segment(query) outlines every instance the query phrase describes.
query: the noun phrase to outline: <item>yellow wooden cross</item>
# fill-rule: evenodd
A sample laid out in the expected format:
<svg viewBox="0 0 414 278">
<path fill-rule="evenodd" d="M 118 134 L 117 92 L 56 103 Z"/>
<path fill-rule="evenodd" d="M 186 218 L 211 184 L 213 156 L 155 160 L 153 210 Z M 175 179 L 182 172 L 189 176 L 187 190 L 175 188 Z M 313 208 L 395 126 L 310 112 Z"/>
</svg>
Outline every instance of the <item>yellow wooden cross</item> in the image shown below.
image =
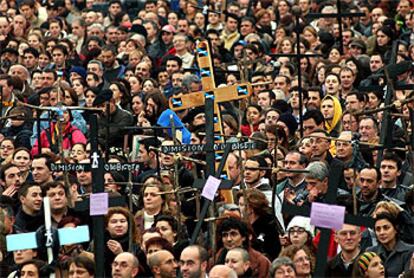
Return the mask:
<svg viewBox="0 0 414 278">
<path fill-rule="evenodd" d="M 214 133 L 223 135 L 224 134 L 222 126 L 219 105 L 221 103 L 248 98 L 252 93 L 252 87 L 250 83 L 242 83 L 221 88 L 217 88 L 215 83 L 213 67 L 209 45 L 207 41 L 203 40 L 198 43 L 196 50 L 197 54 L 197 59 L 200 70 L 202 87 L 202 91 L 171 97 L 169 101 L 170 108 L 175 111 L 204 106 L 206 98 L 214 98 Z M 233 198 L 231 190 L 221 190 L 221 194 L 227 204 L 233 202 Z M 220 161 L 222 151 L 216 151 L 216 169 Z M 215 136 L 215 143 L 224 143 L 223 136 Z"/>
</svg>

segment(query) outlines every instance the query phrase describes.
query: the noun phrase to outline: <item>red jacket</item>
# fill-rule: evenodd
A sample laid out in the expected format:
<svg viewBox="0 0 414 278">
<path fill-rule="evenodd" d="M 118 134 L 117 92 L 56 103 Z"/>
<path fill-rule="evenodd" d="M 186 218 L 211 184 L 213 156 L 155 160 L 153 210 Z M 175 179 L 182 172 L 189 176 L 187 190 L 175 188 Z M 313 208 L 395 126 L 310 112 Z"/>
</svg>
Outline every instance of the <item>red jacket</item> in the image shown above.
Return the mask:
<svg viewBox="0 0 414 278">
<path fill-rule="evenodd" d="M 78 128 L 73 126 L 69 122 L 63 130 L 63 139 L 62 137 L 63 150 L 70 150 L 74 144 L 81 143 L 86 144 L 87 140 L 85 136 Z M 40 135 L 41 143 L 41 148 L 51 148 L 53 152 L 53 148 L 50 147 L 58 147 L 59 140 L 57 137 L 58 132 L 56 132 L 56 123 L 52 122 L 48 129 L 42 131 Z M 36 140 L 32 148 L 31 153 L 33 156 L 38 154 L 38 140 Z"/>
</svg>

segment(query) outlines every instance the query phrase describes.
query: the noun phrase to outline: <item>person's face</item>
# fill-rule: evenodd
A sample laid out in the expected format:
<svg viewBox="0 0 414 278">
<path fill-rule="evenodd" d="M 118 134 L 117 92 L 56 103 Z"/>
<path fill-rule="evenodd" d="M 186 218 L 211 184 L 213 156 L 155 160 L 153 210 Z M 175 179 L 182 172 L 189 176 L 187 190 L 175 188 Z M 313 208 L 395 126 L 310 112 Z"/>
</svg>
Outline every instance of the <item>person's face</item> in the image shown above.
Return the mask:
<svg viewBox="0 0 414 278">
<path fill-rule="evenodd" d="M 49 57 L 45 54 L 40 54 L 39 57 L 39 67 L 43 69 L 45 67 L 50 63 L 50 61 Z"/>
<path fill-rule="evenodd" d="M 330 144 L 329 140 L 325 139 L 326 137 L 327 136 L 323 133 L 320 133 L 316 132 L 311 134 L 311 135 L 315 135 L 317 137 L 312 137 L 311 136 L 310 141 L 312 148 L 312 157 L 320 157 L 322 156 L 329 150 Z"/>
<path fill-rule="evenodd" d="M 339 92 L 340 88 L 340 83 L 338 79 L 335 75 L 328 75 L 325 80 L 325 85 L 327 94 L 334 95 L 335 95 Z"/>
<path fill-rule="evenodd" d="M 202 263 L 201 264 L 197 248 L 187 248 L 182 251 L 179 264 L 180 266 L 180 270 L 183 278 L 195 278 L 202 277 L 202 272 L 205 272 L 206 266 L 206 262 Z"/>
<path fill-rule="evenodd" d="M 186 40 L 183 36 L 179 35 L 177 36 L 175 36 L 173 40 L 173 44 L 176 50 L 179 51 L 184 51 L 186 48 Z"/>
<path fill-rule="evenodd" d="M 382 160 L 381 163 L 380 169 L 381 173 L 382 181 L 388 183 L 392 183 L 396 181 L 401 172 L 402 171 L 398 170 L 397 162 L 390 160 Z"/>
<path fill-rule="evenodd" d="M 325 99 L 322 103 L 321 107 L 321 111 L 323 115 L 325 120 L 328 121 L 332 121 L 333 118 L 335 113 L 334 104 L 332 100 L 330 99 Z"/>
<path fill-rule="evenodd" d="M 80 161 L 87 158 L 83 145 L 79 144 L 75 144 L 72 148 L 71 152 L 70 157 L 76 161 Z"/>
<path fill-rule="evenodd" d="M 33 264 L 28 264 L 24 266 L 23 266 L 20 272 L 20 277 L 23 278 L 38 278 L 40 277 L 39 274 L 37 267 Z"/>
<path fill-rule="evenodd" d="M 319 109 L 320 105 L 321 105 L 321 101 L 320 97 L 319 92 L 315 91 L 309 91 L 308 94 L 307 108 L 310 109 Z"/>
<path fill-rule="evenodd" d="M 309 191 L 309 195 L 308 199 L 310 200 L 314 200 L 320 196 L 326 194 L 328 187 L 328 179 L 326 178 L 325 180 L 321 181 L 320 180 L 308 177 L 306 177 L 305 180 L 307 183 L 307 190 Z"/>
<path fill-rule="evenodd" d="M 27 249 L 25 250 L 19 250 L 13 251 L 13 255 L 14 261 L 16 265 L 20 265 L 23 263 L 32 259 L 36 256 L 36 251 L 35 251 L 31 249 Z"/>
<path fill-rule="evenodd" d="M 21 170 L 17 167 L 11 167 L 4 172 L 5 188 L 7 188 L 10 186 L 14 186 L 17 188 L 19 188 L 22 183 L 24 182 L 24 179 L 22 175 L 21 174 Z"/>
<path fill-rule="evenodd" d="M 51 36 L 54 37 L 58 37 L 60 33 L 61 29 L 58 23 L 54 22 L 49 25 L 49 31 Z"/>
<path fill-rule="evenodd" d="M 0 18 L 0 35 L 4 35 L 5 36 L 9 33 L 10 27 L 9 23 L 8 23 L 7 19 L 3 18 Z"/>
<path fill-rule="evenodd" d="M 155 255 L 160 255 L 159 258 L 160 258 L 159 271 L 161 275 L 160 277 L 167 278 L 175 278 L 177 274 L 176 271 L 178 265 L 175 260 L 174 256 L 169 252 L 163 252 L 162 256 L 158 253 L 154 254 Z"/>
<path fill-rule="evenodd" d="M 157 31 L 152 24 L 153 23 L 148 23 L 144 24 L 144 26 L 147 32 L 148 36 L 148 38 L 152 39 L 153 38 L 157 35 Z"/>
<path fill-rule="evenodd" d="M 168 221 L 158 221 L 156 225 L 156 228 L 158 228 L 160 232 L 162 237 L 167 240 L 172 244 L 174 244 L 176 235 Z"/>
<path fill-rule="evenodd" d="M 342 72 L 341 70 L 340 76 L 342 87 L 347 88 L 351 88 L 355 79 L 353 73 L 351 71 L 347 70 L 343 70 Z"/>
<path fill-rule="evenodd" d="M 310 157 L 312 151 L 310 141 L 309 143 L 309 139 L 304 139 L 299 148 L 299 151 L 303 154 L 308 157 Z"/>
<path fill-rule="evenodd" d="M 142 91 L 146 94 L 153 91 L 155 88 L 154 83 L 150 80 L 148 80 L 144 82 Z"/>
<path fill-rule="evenodd" d="M 101 77 L 102 77 L 102 72 L 98 64 L 94 63 L 89 63 L 87 66 L 87 71 L 94 73 Z"/>
<path fill-rule="evenodd" d="M 284 167 L 287 169 L 304 169 L 304 166 L 306 165 L 301 165 L 300 162 L 300 156 L 298 153 L 294 152 L 295 153 L 288 153 L 285 158 L 284 161 Z M 286 176 L 288 177 L 292 177 L 296 175 L 298 175 L 294 173 L 287 173 Z"/>
<path fill-rule="evenodd" d="M 72 23 L 72 31 L 73 35 L 77 36 L 78 38 L 82 38 L 84 35 L 85 30 L 84 27 L 83 27 L 79 24 L 80 23 L 75 21 L 75 22 Z"/>
<path fill-rule="evenodd" d="M 256 109 L 258 108 L 253 107 L 249 107 L 247 110 L 247 121 L 251 124 L 255 125 L 259 123 L 260 117 L 260 112 Z"/>
<path fill-rule="evenodd" d="M 226 27 L 229 32 L 232 33 L 236 31 L 237 31 L 238 25 L 238 23 L 236 19 L 229 17 L 226 22 Z"/>
<path fill-rule="evenodd" d="M 110 218 L 108 222 L 107 228 L 106 228 L 112 238 L 118 238 L 126 234 L 128 230 L 128 221 L 125 215 L 118 213 L 114 213 Z"/>
<path fill-rule="evenodd" d="M 244 36 L 248 35 L 249 34 L 254 32 L 254 27 L 252 23 L 253 22 L 247 21 L 242 21 L 241 23 L 240 30 L 240 34 Z"/>
<path fill-rule="evenodd" d="M 319 127 L 316 123 L 314 119 L 310 118 L 311 119 L 308 119 L 303 122 L 303 128 L 305 137 L 306 136 L 308 136 L 315 130 Z"/>
<path fill-rule="evenodd" d="M 135 277 L 138 273 L 138 267 L 134 267 L 132 261 L 131 254 L 126 253 L 122 253 L 115 257 L 115 258 L 112 264 L 112 277 L 117 278 L 128 278 Z"/>
<path fill-rule="evenodd" d="M 283 91 L 283 92 L 287 93 L 288 86 L 286 82 L 286 78 L 283 77 L 283 76 L 279 76 L 275 78 L 274 85 L 274 89 L 278 89 Z"/>
<path fill-rule="evenodd" d="M 67 204 L 67 200 L 65 191 L 63 187 L 62 186 L 58 186 L 54 188 L 50 188 L 46 193 L 46 196 L 50 198 L 50 205 L 52 210 L 60 210 L 66 208 Z"/>
<path fill-rule="evenodd" d="M 293 53 L 292 52 L 292 43 L 288 40 L 283 40 L 281 44 L 281 52 L 285 54 Z"/>
<path fill-rule="evenodd" d="M 94 99 L 95 101 L 96 96 L 95 94 L 89 91 L 87 91 L 85 95 L 85 101 L 86 107 L 92 107 L 93 105 Z"/>
<path fill-rule="evenodd" d="M 235 180 L 239 177 L 240 173 L 240 169 L 238 163 L 237 165 L 237 160 L 235 156 L 233 155 L 231 155 L 228 157 L 227 164 L 228 169 L 229 177 L 231 180 Z"/>
<path fill-rule="evenodd" d="M 286 265 L 282 265 L 275 271 L 274 278 L 294 278 L 296 277 L 295 270 L 290 266 Z"/>
<path fill-rule="evenodd" d="M 375 169 L 363 169 L 360 174 L 359 177 L 359 183 L 361 191 L 361 193 L 364 199 L 368 200 L 372 198 L 375 194 L 376 193 L 378 188 L 377 175 Z"/>
<path fill-rule="evenodd" d="M 13 153 L 15 148 L 14 149 L 14 144 L 9 140 L 3 140 L 0 145 L 0 150 L 1 158 L 5 159 Z"/>
<path fill-rule="evenodd" d="M 150 68 L 147 63 L 139 63 L 136 68 L 136 74 L 142 78 L 148 78 L 150 75 Z"/>
<path fill-rule="evenodd" d="M 189 30 L 189 25 L 187 21 L 185 20 L 178 20 L 177 29 L 178 27 L 178 32 L 187 34 Z"/>
<path fill-rule="evenodd" d="M 375 138 L 376 136 L 376 130 L 372 119 L 362 119 L 359 125 L 359 132 L 361 135 L 361 141 L 362 141 L 366 142 Z"/>
<path fill-rule="evenodd" d="M 132 99 L 132 108 L 134 115 L 139 115 L 143 110 L 143 104 L 142 99 L 138 96 L 137 96 Z"/>
<path fill-rule="evenodd" d="M 109 28 L 106 32 L 106 37 L 109 43 L 113 44 L 117 44 L 118 42 L 118 30 L 115 28 Z"/>
<path fill-rule="evenodd" d="M 245 163 L 245 182 L 248 184 L 254 185 L 255 184 L 264 176 L 265 172 L 265 171 L 258 169 L 259 168 L 259 164 L 257 161 L 247 160 Z"/>
<path fill-rule="evenodd" d="M 335 241 L 340 245 L 341 249 L 348 252 L 352 252 L 356 250 L 359 246 L 361 239 L 361 233 L 359 227 L 351 225 L 345 224 L 344 224 L 341 230 L 337 231 L 335 237 Z"/>
<path fill-rule="evenodd" d="M 275 111 L 271 111 L 267 113 L 265 119 L 265 124 L 267 125 L 276 124 L 278 120 L 280 115 L 279 114 L 279 113 Z"/>
<path fill-rule="evenodd" d="M 378 98 L 375 94 L 371 92 L 372 93 L 368 93 L 368 105 L 370 109 L 374 109 L 377 108 L 380 102 Z"/>
<path fill-rule="evenodd" d="M 69 267 L 69 278 L 91 278 L 91 277 L 88 272 L 86 268 L 79 266 L 78 267 L 75 263 L 71 263 Z"/>
<path fill-rule="evenodd" d="M 368 268 L 366 272 L 366 277 L 373 278 L 381 278 L 385 277 L 385 269 L 382 262 L 381 258 L 379 256 L 375 256 L 370 262 Z"/>
<path fill-rule="evenodd" d="M 174 13 L 169 13 L 168 16 L 168 23 L 173 26 L 177 26 L 178 18 L 176 14 Z"/>
<path fill-rule="evenodd" d="M 310 275 L 311 271 L 311 261 L 309 257 L 306 252 L 302 249 L 301 249 L 294 255 L 293 260 L 296 269 L 296 273 L 300 276 L 301 276 L 305 277 Z"/>
<path fill-rule="evenodd" d="M 232 251 L 232 250 L 227 253 L 225 260 L 225 265 L 226 265 L 234 270 L 237 274 L 240 277 L 245 274 L 249 266 L 249 263 L 243 261 L 242 253 L 237 251 Z"/>
<path fill-rule="evenodd" d="M 270 107 L 271 103 L 271 98 L 270 100 L 269 92 L 263 92 L 258 94 L 258 105 L 264 109 Z"/>
<path fill-rule="evenodd" d="M 334 143 L 336 144 L 335 145 L 337 150 L 336 155 L 337 158 L 342 159 L 348 159 L 351 157 L 352 157 L 353 148 L 350 142 L 346 142 L 338 141 Z M 346 138 L 346 140 L 350 139 L 352 138 Z"/>
<path fill-rule="evenodd" d="M 92 175 L 91 171 L 79 171 L 77 172 L 77 176 L 79 183 L 83 186 L 88 186 L 92 184 Z M 89 160 L 83 160 L 85 161 L 81 161 L 81 163 L 89 163 Z"/>
<path fill-rule="evenodd" d="M 160 189 L 157 187 L 149 186 L 145 189 L 143 198 L 144 202 L 144 208 L 148 210 L 156 211 L 156 210 L 160 211 L 163 203 L 163 201 L 162 197 L 157 193 L 160 193 Z"/>
<path fill-rule="evenodd" d="M 379 69 L 383 67 L 383 64 L 381 56 L 377 55 L 372 55 L 370 59 L 370 68 L 371 72 L 375 72 L 379 70 Z"/>
<path fill-rule="evenodd" d="M 113 93 L 113 97 L 117 103 L 118 102 L 121 101 L 122 95 L 122 94 L 118 86 L 119 85 L 113 84 L 109 86 L 109 88 Z"/>
<path fill-rule="evenodd" d="M 33 69 L 37 64 L 38 63 L 38 59 L 31 53 L 27 52 L 29 53 L 25 53 L 23 57 L 23 63 L 25 67 L 29 69 Z"/>
<path fill-rule="evenodd" d="M 55 82 L 55 78 L 53 74 L 54 73 L 48 72 L 44 72 L 43 75 L 43 87 L 49 87 L 53 86 L 54 82 Z M 40 63 L 40 60 L 39 61 Z"/>
<path fill-rule="evenodd" d="M 20 170 L 27 170 L 29 167 L 31 161 L 30 158 L 30 154 L 25 151 L 19 151 L 14 155 L 13 164 L 14 164 L 19 167 Z"/>
<path fill-rule="evenodd" d="M 390 39 L 385 33 L 380 30 L 376 32 L 376 38 L 378 46 L 384 46 L 388 44 L 390 40 Z"/>
<path fill-rule="evenodd" d="M 101 54 L 101 60 L 105 67 L 108 69 L 112 68 L 114 64 L 116 58 L 113 52 L 111 51 L 103 51 Z"/>
<path fill-rule="evenodd" d="M 308 234 L 304 228 L 296 226 L 292 227 L 288 230 L 289 239 L 292 244 L 296 246 L 301 246 L 307 242 L 308 238 Z"/>
<path fill-rule="evenodd" d="M 152 98 L 149 98 L 145 106 L 145 114 L 149 117 L 155 116 L 156 115 L 158 111 L 158 107 L 157 105 Z"/>
<path fill-rule="evenodd" d="M 345 105 L 347 110 L 352 111 L 358 111 L 362 109 L 361 104 L 357 98 L 357 96 L 355 95 L 350 95 L 346 97 L 346 103 Z"/>
<path fill-rule="evenodd" d="M 335 48 L 330 51 L 329 56 L 328 58 L 331 62 L 336 64 L 337 63 L 340 61 L 341 56 L 340 52 L 336 49 Z"/>
<path fill-rule="evenodd" d="M 32 162 L 32 171 L 34 182 L 41 184 L 49 180 L 51 176 L 51 172 L 47 167 L 45 158 L 40 158 L 38 159 L 34 159 Z"/>
<path fill-rule="evenodd" d="M 63 52 L 59 49 L 55 49 L 54 51 L 53 49 L 52 58 L 54 63 L 59 66 L 63 66 L 65 62 L 66 57 Z"/>
<path fill-rule="evenodd" d="M 378 241 L 383 245 L 388 245 L 396 241 L 397 234 L 397 230 L 395 228 L 392 224 L 392 223 L 385 219 L 382 219 L 375 222 L 375 233 Z"/>
<path fill-rule="evenodd" d="M 242 237 L 239 231 L 235 229 L 231 229 L 228 231 L 223 231 L 222 234 L 222 239 L 224 247 L 228 250 L 229 250 L 233 249 L 237 247 L 241 247 L 243 243 L 246 239 L 245 237 Z"/>
<path fill-rule="evenodd" d="M 40 187 L 38 186 L 33 186 L 29 188 L 27 193 L 26 196 L 21 196 L 20 200 L 23 206 L 28 210 L 33 213 L 40 211 L 42 203 L 42 192 Z"/>
</svg>

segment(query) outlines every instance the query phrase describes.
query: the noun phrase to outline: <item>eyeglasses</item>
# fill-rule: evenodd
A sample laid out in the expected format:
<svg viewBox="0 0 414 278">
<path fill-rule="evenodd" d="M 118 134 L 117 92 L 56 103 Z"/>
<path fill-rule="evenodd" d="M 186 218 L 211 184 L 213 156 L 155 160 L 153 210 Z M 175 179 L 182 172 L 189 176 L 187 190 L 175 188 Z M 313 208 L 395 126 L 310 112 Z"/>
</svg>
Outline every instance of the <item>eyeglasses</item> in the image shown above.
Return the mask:
<svg viewBox="0 0 414 278">
<path fill-rule="evenodd" d="M 296 228 L 292 228 L 288 230 L 288 233 L 291 234 L 297 233 L 298 234 L 302 234 L 306 232 L 307 231 L 303 228 L 298 228 L 294 229 Z"/>
</svg>

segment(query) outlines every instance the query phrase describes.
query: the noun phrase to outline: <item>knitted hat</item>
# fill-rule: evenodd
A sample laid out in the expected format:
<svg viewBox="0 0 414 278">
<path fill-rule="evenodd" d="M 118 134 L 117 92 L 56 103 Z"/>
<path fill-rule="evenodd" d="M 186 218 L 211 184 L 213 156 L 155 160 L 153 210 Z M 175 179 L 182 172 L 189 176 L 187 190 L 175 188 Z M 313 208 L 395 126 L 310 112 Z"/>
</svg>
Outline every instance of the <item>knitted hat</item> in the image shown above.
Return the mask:
<svg viewBox="0 0 414 278">
<path fill-rule="evenodd" d="M 289 223 L 286 229 L 287 232 L 290 228 L 297 227 L 299 227 L 305 229 L 308 233 L 313 234 L 313 229 L 310 223 L 310 218 L 308 217 L 299 216 L 295 216 Z"/>
<path fill-rule="evenodd" d="M 358 264 L 358 265 L 361 271 L 364 273 L 366 272 L 372 259 L 377 256 L 378 256 L 376 253 L 372 252 L 365 252 L 359 257 Z"/>
<path fill-rule="evenodd" d="M 289 130 L 290 135 L 294 135 L 295 131 L 297 130 L 298 126 L 297 122 L 295 118 L 292 114 L 288 113 L 283 113 L 285 114 L 280 115 L 279 120 L 280 121 L 284 123 L 285 123 Z"/>
<path fill-rule="evenodd" d="M 74 66 L 70 69 L 70 73 L 74 73 L 73 72 L 78 74 L 79 75 L 84 79 L 86 79 L 87 72 L 86 71 L 83 67 L 78 66 Z"/>
</svg>

